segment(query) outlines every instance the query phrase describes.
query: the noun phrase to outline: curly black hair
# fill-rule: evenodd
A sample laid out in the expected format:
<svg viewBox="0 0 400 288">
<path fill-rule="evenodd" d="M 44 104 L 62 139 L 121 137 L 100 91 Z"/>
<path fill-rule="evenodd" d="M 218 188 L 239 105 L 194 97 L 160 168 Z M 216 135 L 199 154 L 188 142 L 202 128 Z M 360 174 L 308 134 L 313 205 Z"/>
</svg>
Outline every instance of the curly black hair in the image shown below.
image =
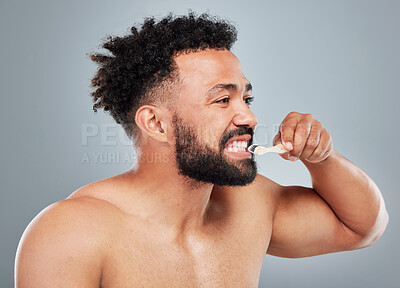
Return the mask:
<svg viewBox="0 0 400 288">
<path fill-rule="evenodd" d="M 227 21 L 207 14 L 196 15 L 191 11 L 187 15 L 177 17 L 171 14 L 157 22 L 154 17 L 146 18 L 140 29 L 134 26 L 130 30 L 128 35 L 121 37 L 115 37 L 109 36 L 101 46 L 111 52 L 107 54 L 95 53 L 90 55 L 91 59 L 99 65 L 99 69 L 91 81 L 91 86 L 96 89 L 90 94 L 94 103 L 93 108 L 94 112 L 101 108 L 110 113 L 117 123 L 121 125 L 130 139 L 135 135 L 137 127 L 134 120 L 137 109 L 141 106 L 149 102 L 152 94 L 163 94 L 161 93 L 151 93 L 169 81 L 174 80 L 176 67 L 173 57 L 181 53 L 188 53 L 207 49 L 230 50 L 237 38 L 237 29 Z"/>
</svg>

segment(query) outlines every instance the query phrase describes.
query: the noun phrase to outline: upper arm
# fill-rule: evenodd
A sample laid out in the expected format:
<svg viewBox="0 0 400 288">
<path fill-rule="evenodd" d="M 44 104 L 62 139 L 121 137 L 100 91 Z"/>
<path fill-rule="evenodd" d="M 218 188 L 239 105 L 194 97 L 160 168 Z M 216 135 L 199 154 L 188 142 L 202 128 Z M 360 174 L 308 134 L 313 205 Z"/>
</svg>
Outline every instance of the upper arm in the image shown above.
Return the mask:
<svg viewBox="0 0 400 288">
<path fill-rule="evenodd" d="M 101 257 L 99 241 L 93 223 L 93 214 L 87 209 L 88 205 L 82 204 L 77 204 L 75 200 L 65 200 L 50 206 L 44 210 L 29 224 L 22 237 L 18 247 L 15 266 L 15 277 L 16 287 L 22 288 L 27 287 L 33 288 L 38 287 L 99 287 L 101 274 Z"/>
<path fill-rule="evenodd" d="M 357 249 L 362 247 L 362 237 L 354 232 L 342 223 L 327 203 L 312 189 L 298 186 L 286 187 L 279 186 L 275 191 L 276 207 L 270 244 L 267 253 L 276 256 L 295 258 L 298 257 L 304 257 L 340 251 Z"/>
</svg>

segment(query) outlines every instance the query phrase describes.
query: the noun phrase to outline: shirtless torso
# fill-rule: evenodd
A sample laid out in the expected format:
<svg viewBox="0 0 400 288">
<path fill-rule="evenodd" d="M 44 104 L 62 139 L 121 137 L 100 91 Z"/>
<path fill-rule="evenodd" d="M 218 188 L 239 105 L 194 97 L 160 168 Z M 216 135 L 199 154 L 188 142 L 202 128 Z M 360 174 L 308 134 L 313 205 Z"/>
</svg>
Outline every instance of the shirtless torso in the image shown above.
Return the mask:
<svg viewBox="0 0 400 288">
<path fill-rule="evenodd" d="M 119 194 L 123 193 L 123 176 L 118 176 L 87 185 L 73 193 L 68 199 L 55 204 L 40 214 L 30 226 L 39 226 L 28 236 L 34 238 L 36 234 L 47 233 L 50 238 L 55 237 L 54 245 L 46 248 L 47 253 L 54 255 L 65 254 L 69 259 L 54 259 L 54 261 L 66 261 L 62 271 L 47 271 L 49 278 L 69 277 L 70 284 L 74 283 L 70 275 L 78 275 L 75 283 L 81 287 L 218 287 L 257 287 L 263 258 L 267 250 L 271 236 L 274 207 L 273 193 L 267 194 L 255 189 L 258 181 L 248 186 L 236 188 L 225 188 L 215 186 L 210 199 L 205 222 L 202 230 L 178 234 L 167 227 L 144 219 L 134 213 L 135 207 L 126 208 L 119 200 Z M 37 261 L 36 269 L 41 269 L 41 259 L 49 259 L 42 252 L 41 256 L 30 255 L 30 261 Z M 78 273 L 69 269 L 82 269 Z M 42 243 L 37 243 L 39 250 Z"/>
</svg>

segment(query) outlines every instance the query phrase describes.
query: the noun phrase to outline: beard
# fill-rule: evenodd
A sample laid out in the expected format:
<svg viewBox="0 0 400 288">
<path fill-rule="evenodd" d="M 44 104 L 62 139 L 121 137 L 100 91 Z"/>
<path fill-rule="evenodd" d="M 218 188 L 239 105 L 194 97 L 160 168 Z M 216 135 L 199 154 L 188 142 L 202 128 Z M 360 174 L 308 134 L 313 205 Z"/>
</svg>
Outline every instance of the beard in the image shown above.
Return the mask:
<svg viewBox="0 0 400 288">
<path fill-rule="evenodd" d="M 250 158 L 240 160 L 230 161 L 224 157 L 224 148 L 226 144 L 232 137 L 240 135 L 249 134 L 253 136 L 253 129 L 243 127 L 230 131 L 224 133 L 219 142 L 218 150 L 205 144 L 201 143 L 195 130 L 187 124 L 175 113 L 173 119 L 174 129 L 174 135 L 176 139 L 176 143 L 175 148 L 176 158 L 179 174 L 190 178 L 199 182 L 204 182 L 222 186 L 244 186 L 253 182 L 257 174 L 257 167 L 252 154 Z M 248 144 L 252 144 L 252 137 Z"/>
</svg>

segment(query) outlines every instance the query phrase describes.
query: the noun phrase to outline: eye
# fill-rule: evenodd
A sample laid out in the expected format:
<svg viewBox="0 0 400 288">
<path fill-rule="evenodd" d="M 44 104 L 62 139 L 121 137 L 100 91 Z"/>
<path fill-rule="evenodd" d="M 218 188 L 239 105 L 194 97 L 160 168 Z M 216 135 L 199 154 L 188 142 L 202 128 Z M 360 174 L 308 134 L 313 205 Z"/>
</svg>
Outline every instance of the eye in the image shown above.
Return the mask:
<svg viewBox="0 0 400 288">
<path fill-rule="evenodd" d="M 221 99 L 217 101 L 216 102 L 216 103 L 220 103 L 224 104 L 229 103 L 229 97 L 227 97 L 222 99 Z"/>
<path fill-rule="evenodd" d="M 244 99 L 245 103 L 249 105 L 254 101 L 254 97 L 249 97 Z"/>
</svg>

